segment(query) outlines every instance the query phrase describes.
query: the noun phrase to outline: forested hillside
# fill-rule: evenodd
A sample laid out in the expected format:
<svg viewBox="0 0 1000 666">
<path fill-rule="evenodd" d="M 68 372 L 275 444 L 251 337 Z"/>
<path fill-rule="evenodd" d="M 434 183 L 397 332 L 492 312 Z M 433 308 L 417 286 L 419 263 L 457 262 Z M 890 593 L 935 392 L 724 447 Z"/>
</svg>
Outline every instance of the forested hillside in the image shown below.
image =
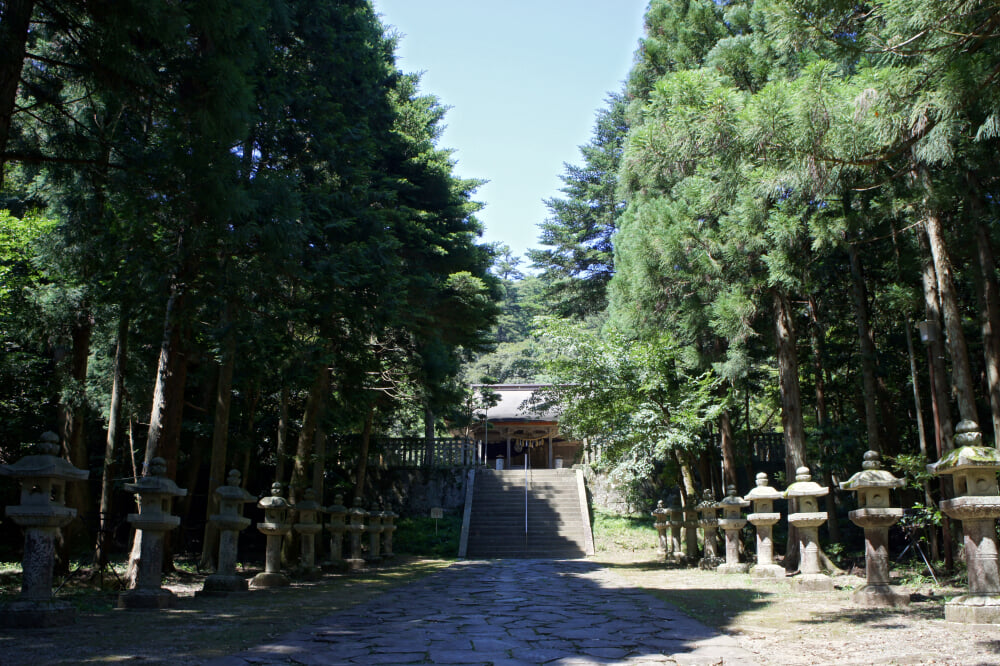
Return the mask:
<svg viewBox="0 0 1000 666">
<path fill-rule="evenodd" d="M 543 334 L 564 351 L 549 368 L 549 377 L 569 385 L 552 393 L 568 408 L 564 424 L 580 436 L 606 442 L 610 460 L 626 476 L 649 474 L 654 460 L 672 466 L 687 495 L 696 491 L 691 471 L 717 432 L 727 482 L 749 458 L 741 432 L 778 426 L 784 431 L 787 475 L 805 463 L 828 482 L 857 468 L 866 447 L 881 452 L 912 472 L 952 448 L 955 426 L 961 418 L 977 422 L 989 443 L 1000 429 L 1000 312 L 994 246 L 998 236 L 996 159 L 1000 94 L 1000 8 L 993 3 L 929 0 L 838 2 L 652 0 L 646 15 L 645 33 L 626 87 L 623 154 L 599 164 L 593 147 L 608 144 L 599 125 L 582 167 L 569 171 L 567 196 L 543 227 L 542 241 L 555 249 L 532 256 L 545 275 L 584 276 L 595 286 L 612 270 L 594 270 L 581 247 L 610 235 L 615 256 L 601 331 L 551 321 Z M 616 188 L 608 200 L 594 195 L 603 183 Z M 557 280 L 551 293 L 571 293 Z"/>
<path fill-rule="evenodd" d="M 11 463 L 46 429 L 59 429 L 69 460 L 93 474 L 68 500 L 80 517 L 74 534 L 96 530 L 97 516 L 130 508 L 109 506 L 122 480 L 141 475 L 154 455 L 167 459 L 170 476 L 199 496 L 209 496 L 233 466 L 255 490 L 269 487 L 274 474 L 297 494 L 310 484 L 322 485 L 328 435 L 362 434 L 361 445 L 391 428 L 415 430 L 460 398 L 458 374 L 462 360 L 488 344 L 501 285 L 489 272 L 493 251 L 478 241 L 476 182 L 455 177 L 450 153 L 438 145 L 445 112 L 435 97 L 419 91 L 419 78 L 396 69 L 393 38 L 366 1 L 221 0 L 217 2 L 1 3 L 0 160 L 4 170 L 0 235 L 0 460 Z M 349 465 L 339 483 L 363 488 L 363 450 L 335 448 L 328 453 Z"/>
</svg>

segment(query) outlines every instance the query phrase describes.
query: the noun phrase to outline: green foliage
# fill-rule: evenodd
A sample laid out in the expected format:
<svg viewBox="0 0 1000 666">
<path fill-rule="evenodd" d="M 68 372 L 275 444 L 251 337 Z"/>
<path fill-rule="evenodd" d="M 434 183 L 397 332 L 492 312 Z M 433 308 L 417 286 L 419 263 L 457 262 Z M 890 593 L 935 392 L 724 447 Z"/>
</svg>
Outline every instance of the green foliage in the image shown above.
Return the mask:
<svg viewBox="0 0 1000 666">
<path fill-rule="evenodd" d="M 651 526 L 650 518 L 643 515 L 622 515 L 609 513 L 596 508 L 593 511 L 593 532 L 596 551 L 625 550 L 634 551 L 655 548 L 657 539 L 656 531 Z"/>
<path fill-rule="evenodd" d="M 651 477 L 657 465 L 671 459 L 679 451 L 698 452 L 705 446 L 702 436 L 706 425 L 717 418 L 722 405 L 716 396 L 719 383 L 711 372 L 696 372 L 683 363 L 684 349 L 666 334 L 648 340 L 629 337 L 611 327 L 601 331 L 564 320 L 547 319 L 539 337 L 549 351 L 544 370 L 553 380 L 552 386 L 542 391 L 539 399 L 559 409 L 561 433 L 577 439 L 588 439 L 599 445 L 612 476 L 623 487 L 634 486 Z"/>
<path fill-rule="evenodd" d="M 436 520 L 426 516 L 402 517 L 397 522 L 398 528 L 394 535 L 394 551 L 399 554 L 448 559 L 457 558 L 462 525 L 462 516 L 454 513 L 445 513 L 444 517 Z"/>
</svg>

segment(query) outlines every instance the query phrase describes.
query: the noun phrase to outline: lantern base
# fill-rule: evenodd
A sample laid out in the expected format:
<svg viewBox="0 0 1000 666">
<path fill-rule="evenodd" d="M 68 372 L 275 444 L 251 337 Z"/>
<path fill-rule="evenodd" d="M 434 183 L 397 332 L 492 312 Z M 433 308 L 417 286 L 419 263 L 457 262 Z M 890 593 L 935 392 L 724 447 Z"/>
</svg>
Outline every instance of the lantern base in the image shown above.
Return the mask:
<svg viewBox="0 0 1000 666">
<path fill-rule="evenodd" d="M 834 587 L 832 579 L 827 575 L 819 573 L 814 573 L 810 574 L 803 574 L 789 578 L 789 582 L 792 588 L 797 591 L 810 592 L 821 592 L 832 591 Z"/>
<path fill-rule="evenodd" d="M 202 590 L 195 592 L 196 596 L 225 596 L 231 593 L 247 592 L 249 587 L 248 581 L 241 576 L 237 575 L 217 574 L 207 576 Z"/>
<path fill-rule="evenodd" d="M 749 569 L 749 565 L 745 563 L 740 563 L 728 564 L 729 563 L 721 565 L 716 568 L 716 571 L 721 574 L 746 574 Z"/>
<path fill-rule="evenodd" d="M 698 566 L 700 569 L 707 570 L 716 570 L 720 565 L 724 564 L 724 559 L 717 557 L 704 557 L 699 561 Z"/>
<path fill-rule="evenodd" d="M 117 609 L 142 610 L 157 610 L 174 607 L 177 597 L 169 590 L 161 588 L 147 589 L 136 588 L 118 594 Z"/>
<path fill-rule="evenodd" d="M 278 587 L 282 587 L 290 585 L 289 579 L 283 574 L 279 572 L 263 572 L 258 574 L 250 581 L 249 586 L 256 589 Z"/>
<path fill-rule="evenodd" d="M 750 577 L 754 579 L 762 579 L 783 580 L 786 576 L 787 572 L 782 566 L 774 564 L 768 565 L 755 565 L 750 571 Z"/>
<path fill-rule="evenodd" d="M 855 605 L 867 607 L 904 607 L 910 605 L 910 594 L 890 585 L 866 585 L 852 593 L 851 600 Z"/>
<path fill-rule="evenodd" d="M 980 595 L 969 595 L 959 596 L 945 604 L 945 620 L 949 622 L 972 624 L 1000 624 L 1000 594 Z"/>
<path fill-rule="evenodd" d="M 17 628 L 42 628 L 64 626 L 76 623 L 76 608 L 67 602 L 55 600 L 39 601 L 16 600 L 0 607 L 0 627 Z"/>
</svg>

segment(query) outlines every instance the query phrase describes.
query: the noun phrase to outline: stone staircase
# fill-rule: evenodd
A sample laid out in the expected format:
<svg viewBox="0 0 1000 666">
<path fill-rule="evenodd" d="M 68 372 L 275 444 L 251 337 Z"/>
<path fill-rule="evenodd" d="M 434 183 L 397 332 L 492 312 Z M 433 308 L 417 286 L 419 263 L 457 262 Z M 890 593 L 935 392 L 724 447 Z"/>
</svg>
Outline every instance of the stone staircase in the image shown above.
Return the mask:
<svg viewBox="0 0 1000 666">
<path fill-rule="evenodd" d="M 524 469 L 502 470 L 477 469 L 474 473 L 474 481 L 467 496 L 460 557 L 475 559 L 502 558 L 540 558 L 563 559 L 579 558 L 593 553 L 593 543 L 581 470 L 553 469 L 529 470 L 527 474 L 527 494 L 525 490 L 526 478 Z"/>
</svg>

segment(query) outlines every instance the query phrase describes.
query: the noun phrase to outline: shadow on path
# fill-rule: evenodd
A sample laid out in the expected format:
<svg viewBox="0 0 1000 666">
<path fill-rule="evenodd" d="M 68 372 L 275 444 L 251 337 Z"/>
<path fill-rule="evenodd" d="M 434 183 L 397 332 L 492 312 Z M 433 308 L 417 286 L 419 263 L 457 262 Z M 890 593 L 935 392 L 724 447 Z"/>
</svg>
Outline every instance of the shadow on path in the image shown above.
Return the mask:
<svg viewBox="0 0 1000 666">
<path fill-rule="evenodd" d="M 735 639 L 725 636 L 686 616 L 666 602 L 630 584 L 607 568 L 584 560 L 519 560 L 462 561 L 413 583 L 393 589 L 365 603 L 327 617 L 297 631 L 243 653 L 211 661 L 214 666 L 241 666 L 247 664 L 395 664 L 418 663 L 451 664 L 642 664 L 665 663 L 706 664 L 754 664 L 751 654 L 737 646 Z"/>
</svg>

